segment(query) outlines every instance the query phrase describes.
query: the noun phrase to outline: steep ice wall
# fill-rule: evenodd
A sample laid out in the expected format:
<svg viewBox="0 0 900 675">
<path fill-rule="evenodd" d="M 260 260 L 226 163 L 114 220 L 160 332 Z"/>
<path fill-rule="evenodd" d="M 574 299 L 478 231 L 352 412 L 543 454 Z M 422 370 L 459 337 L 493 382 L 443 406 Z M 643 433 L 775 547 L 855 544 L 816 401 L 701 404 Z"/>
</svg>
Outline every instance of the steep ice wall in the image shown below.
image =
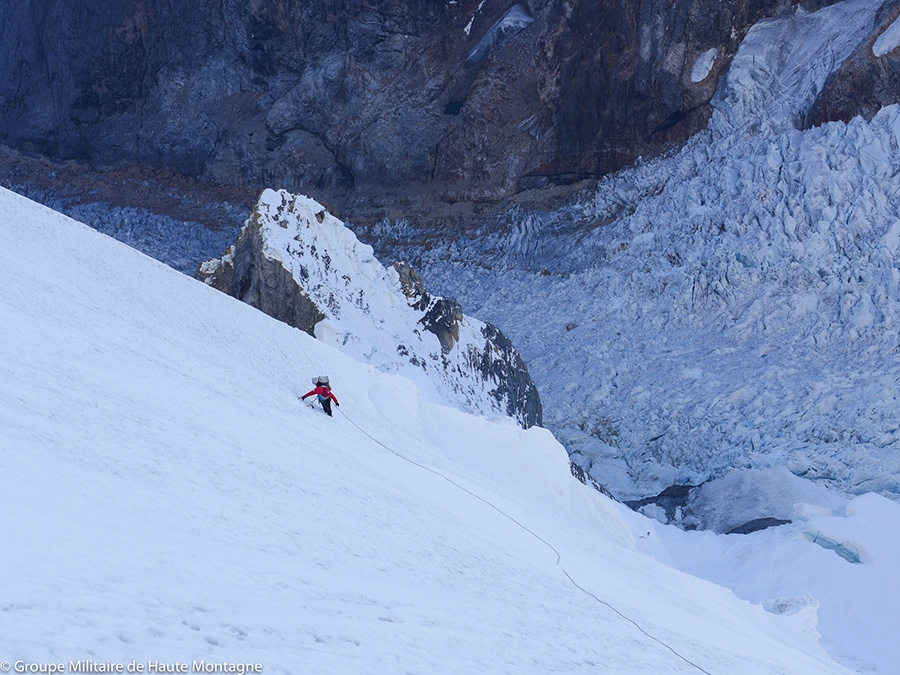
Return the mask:
<svg viewBox="0 0 900 675">
<path fill-rule="evenodd" d="M 808 13 L 798 6 L 790 13 L 779 18 L 761 21 L 750 29 L 733 60 L 725 81 L 713 98 L 714 113 L 709 126 L 715 133 L 730 136 L 732 141 L 745 136 L 771 135 L 800 126 L 800 119 L 815 100 L 830 73 L 837 70 L 872 30 L 876 12 L 881 4 L 879 0 L 847 0 L 817 12 Z"/>
</svg>

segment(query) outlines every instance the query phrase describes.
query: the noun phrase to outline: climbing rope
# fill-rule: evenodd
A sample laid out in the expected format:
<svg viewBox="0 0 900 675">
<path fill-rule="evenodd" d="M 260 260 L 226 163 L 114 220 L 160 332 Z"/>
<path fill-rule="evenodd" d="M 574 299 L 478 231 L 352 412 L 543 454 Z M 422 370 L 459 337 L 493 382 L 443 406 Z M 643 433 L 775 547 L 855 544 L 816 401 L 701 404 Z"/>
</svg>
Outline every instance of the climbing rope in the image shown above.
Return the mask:
<svg viewBox="0 0 900 675">
<path fill-rule="evenodd" d="M 609 609 L 617 615 L 630 623 L 639 631 L 648 638 L 654 641 L 683 661 L 706 675 L 713 675 L 702 667 L 681 654 L 670 645 L 646 631 L 638 622 L 623 613 L 607 601 L 602 599 L 576 582 L 561 563 L 561 554 L 552 544 L 525 525 L 488 500 L 436 470 L 406 456 L 385 444 L 370 434 L 356 423 L 337 406 L 338 410 L 347 421 L 368 438 L 392 454 L 412 465 L 424 470 L 438 477 L 486 505 L 541 542 L 556 555 L 556 564 L 574 587 L 583 593 Z"/>
</svg>

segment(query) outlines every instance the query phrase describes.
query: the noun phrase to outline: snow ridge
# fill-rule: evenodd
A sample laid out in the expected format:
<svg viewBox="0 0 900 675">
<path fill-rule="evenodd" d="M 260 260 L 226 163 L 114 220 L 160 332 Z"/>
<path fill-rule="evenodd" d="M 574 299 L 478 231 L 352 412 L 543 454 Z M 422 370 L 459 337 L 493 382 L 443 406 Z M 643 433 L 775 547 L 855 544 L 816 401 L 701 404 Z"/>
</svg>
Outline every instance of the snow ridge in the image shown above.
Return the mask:
<svg viewBox="0 0 900 675">
<path fill-rule="evenodd" d="M 251 264 L 238 259 L 250 236 L 266 260 L 275 261 L 291 276 L 290 288 L 278 288 L 276 293 L 302 293 L 315 307 L 305 312 L 310 324 L 299 327 L 314 331 L 317 338 L 385 372 L 401 372 L 417 382 L 437 402 L 450 403 L 475 414 L 513 416 L 525 427 L 541 423 L 541 401 L 526 366 L 509 341 L 494 327 L 464 315 L 457 302 L 428 294 L 419 273 L 401 262 L 386 268 L 375 258 L 371 247 L 358 241 L 354 234 L 317 202 L 305 196 L 269 190 L 264 191 L 237 244 L 221 259 L 202 265 L 201 276 L 218 288 L 220 279 L 229 277 L 220 270 L 231 269 L 232 289 L 221 288 L 248 301 L 246 285 L 266 287 L 276 281 L 258 278 L 265 272 L 241 272 Z"/>
</svg>

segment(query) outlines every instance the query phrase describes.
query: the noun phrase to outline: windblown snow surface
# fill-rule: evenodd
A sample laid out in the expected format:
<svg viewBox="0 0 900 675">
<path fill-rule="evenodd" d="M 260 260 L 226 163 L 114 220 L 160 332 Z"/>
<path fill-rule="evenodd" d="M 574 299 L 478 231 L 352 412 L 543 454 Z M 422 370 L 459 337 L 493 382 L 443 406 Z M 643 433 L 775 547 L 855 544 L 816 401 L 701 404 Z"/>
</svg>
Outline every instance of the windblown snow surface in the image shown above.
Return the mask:
<svg viewBox="0 0 900 675">
<path fill-rule="evenodd" d="M 0 495 L 3 517 L 0 521 L 0 671 L 33 672 L 54 663 L 73 673 L 72 661 L 174 668 L 184 662 L 189 673 L 261 664 L 264 673 L 507 673 L 548 672 L 791 674 L 845 673 L 817 645 L 812 605 L 784 617 L 737 599 L 723 588 L 666 567 L 640 551 L 628 517 L 650 522 L 570 478 L 565 451 L 547 431 L 496 423 L 423 401 L 411 381 L 380 372 L 61 215 L 0 189 Z M 330 375 L 343 405 L 334 419 L 297 401 L 312 373 Z"/>
</svg>

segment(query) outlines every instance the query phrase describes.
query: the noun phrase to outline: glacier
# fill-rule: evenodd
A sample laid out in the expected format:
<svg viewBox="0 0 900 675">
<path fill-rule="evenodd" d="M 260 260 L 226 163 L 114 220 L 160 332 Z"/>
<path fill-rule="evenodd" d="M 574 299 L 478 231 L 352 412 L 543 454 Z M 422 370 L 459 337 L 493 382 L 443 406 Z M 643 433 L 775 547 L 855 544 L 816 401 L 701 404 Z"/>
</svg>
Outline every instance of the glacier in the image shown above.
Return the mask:
<svg viewBox="0 0 900 675">
<path fill-rule="evenodd" d="M 418 253 L 425 276 L 440 292 L 457 295 L 471 313 L 502 326 L 523 354 L 545 402 L 545 422 L 593 478 L 624 500 L 645 497 L 674 484 L 699 484 L 739 468 L 762 469 L 779 466 L 848 494 L 900 494 L 900 364 L 896 347 L 900 322 L 900 268 L 896 260 L 900 235 L 900 107 L 888 106 L 869 121 L 859 118 L 801 131 L 798 122 L 827 77 L 870 31 L 877 2 L 852 0 L 809 14 L 800 9 L 752 27 L 716 96 L 709 128 L 669 155 L 643 162 L 604 179 L 593 194 L 555 212 L 516 211 L 469 241 L 440 243 Z"/>
</svg>

